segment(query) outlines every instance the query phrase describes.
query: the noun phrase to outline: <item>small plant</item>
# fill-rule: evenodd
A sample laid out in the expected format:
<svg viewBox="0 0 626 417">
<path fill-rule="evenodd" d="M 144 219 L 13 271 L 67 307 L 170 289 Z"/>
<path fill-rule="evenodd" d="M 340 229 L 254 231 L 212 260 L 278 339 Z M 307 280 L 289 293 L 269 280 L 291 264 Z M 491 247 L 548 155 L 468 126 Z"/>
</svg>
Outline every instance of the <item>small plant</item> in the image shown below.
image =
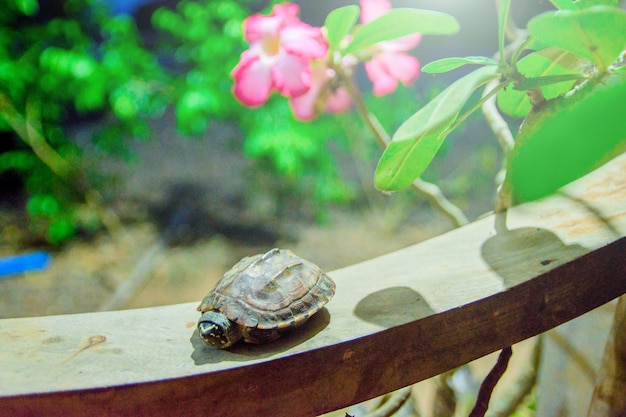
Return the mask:
<svg viewBox="0 0 626 417">
<path fill-rule="evenodd" d="M 423 70 L 432 73 L 449 71 L 464 65 L 477 65 L 481 67 L 459 79 L 403 124 L 394 134 L 392 142 L 381 158 L 375 177 L 377 187 L 387 190 L 397 190 L 405 187 L 422 174 L 447 136 L 473 112 L 483 107 L 496 94 L 500 110 L 514 117 L 526 117 L 515 140 L 506 127 L 494 129 L 504 152 L 506 172 L 497 209 L 509 207 L 511 196 L 517 201 L 526 201 L 539 198 L 555 192 L 558 188 L 590 171 L 624 148 L 625 128 L 620 104 L 626 96 L 626 80 L 621 58 L 626 44 L 626 12 L 616 7 L 617 1 L 553 1 L 560 11 L 542 14 L 529 21 L 528 31 L 505 47 L 507 19 L 510 1 L 501 1 L 498 59 L 483 57 L 449 58 L 428 64 Z M 481 100 L 465 108 L 472 92 L 485 84 L 489 85 Z M 494 108 L 486 113 L 493 125 L 500 122 Z"/>
</svg>

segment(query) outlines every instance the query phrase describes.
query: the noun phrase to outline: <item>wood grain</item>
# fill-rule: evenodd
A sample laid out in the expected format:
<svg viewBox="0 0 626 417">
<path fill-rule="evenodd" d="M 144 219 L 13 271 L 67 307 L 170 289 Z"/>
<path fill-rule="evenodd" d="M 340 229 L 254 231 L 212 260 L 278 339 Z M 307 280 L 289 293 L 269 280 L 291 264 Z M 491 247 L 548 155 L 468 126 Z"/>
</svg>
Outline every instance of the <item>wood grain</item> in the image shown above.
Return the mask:
<svg viewBox="0 0 626 417">
<path fill-rule="evenodd" d="M 511 209 L 506 218 L 507 230 L 494 232 L 494 215 L 423 243 L 330 273 L 337 283 L 336 297 L 304 327 L 266 346 L 239 345 L 226 352 L 205 346 L 194 331 L 198 315 L 195 303 L 133 310 L 6 320 L 0 320 L 0 415 L 118 416 L 129 415 L 194 415 L 229 416 L 242 415 L 313 416 L 389 392 L 440 373 L 554 327 L 626 293 L 626 156 L 622 156 L 570 186 L 560 195 Z"/>
</svg>

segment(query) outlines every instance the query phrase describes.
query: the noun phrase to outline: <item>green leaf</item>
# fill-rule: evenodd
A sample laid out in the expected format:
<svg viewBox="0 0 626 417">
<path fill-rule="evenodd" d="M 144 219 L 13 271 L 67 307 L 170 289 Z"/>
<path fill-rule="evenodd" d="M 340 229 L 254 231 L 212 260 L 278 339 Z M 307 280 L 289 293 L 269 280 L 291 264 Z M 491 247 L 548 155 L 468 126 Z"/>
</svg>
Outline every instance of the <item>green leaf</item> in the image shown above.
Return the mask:
<svg viewBox="0 0 626 417">
<path fill-rule="evenodd" d="M 582 10 L 586 8 L 595 6 L 600 5 L 604 5 L 617 7 L 620 1 L 616 0 L 550 0 L 553 5 L 559 9 L 564 10 Z"/>
<path fill-rule="evenodd" d="M 532 35 L 541 41 L 583 57 L 596 64 L 602 72 L 606 70 L 609 65 L 614 62 L 626 47 L 626 11 L 611 7 L 603 6 L 596 6 L 579 11 L 562 11 L 554 13 L 544 13 L 532 19 L 528 24 L 528 29 Z"/>
<path fill-rule="evenodd" d="M 517 70 L 526 78 L 512 88 L 501 91 L 497 97 L 499 109 L 503 112 L 514 117 L 525 117 L 531 109 L 531 105 L 527 95 L 524 91 L 519 91 L 528 88 L 534 88 L 540 86 L 545 99 L 553 99 L 570 90 L 575 82 L 568 78 L 577 79 L 582 78 L 581 67 L 582 60 L 575 55 L 557 48 L 547 48 L 547 49 L 532 53 L 526 56 L 517 63 Z M 549 81 L 553 82 L 546 85 L 538 85 Z M 559 77 L 565 77 L 564 79 L 547 77 Z"/>
<path fill-rule="evenodd" d="M 391 142 L 381 157 L 375 172 L 375 185 L 378 189 L 391 191 L 398 190 L 408 187 L 428 166 L 443 142 L 447 128 L 453 123 L 471 95 L 478 87 L 499 76 L 496 66 L 487 66 L 476 70 L 453 83 L 400 126 L 394 135 Z"/>
<path fill-rule="evenodd" d="M 509 87 L 509 88 L 500 91 L 497 97 L 497 104 L 500 111 L 512 117 L 521 118 L 525 117 L 531 110 L 532 106 L 526 93 Z"/>
<path fill-rule="evenodd" d="M 578 3 L 573 0 L 550 0 L 551 3 L 557 8 L 561 10 L 578 10 L 579 8 L 577 4 Z"/>
<path fill-rule="evenodd" d="M 583 78 L 581 74 L 566 74 L 562 75 L 549 75 L 541 77 L 525 79 L 515 84 L 514 86 L 515 90 L 524 91 L 540 87 L 562 82 L 579 80 Z"/>
<path fill-rule="evenodd" d="M 599 6 L 602 5 L 607 6 L 618 7 L 619 5 L 619 0 L 579 0 L 575 2 L 575 3 L 580 10 L 595 6 Z"/>
<path fill-rule="evenodd" d="M 462 58 L 456 57 L 446 58 L 431 62 L 422 68 L 422 72 L 429 73 L 442 73 L 450 71 L 469 64 L 478 65 L 498 65 L 498 62 L 490 58 L 479 56 L 470 56 Z"/>
<path fill-rule="evenodd" d="M 498 32 L 499 50 L 500 62 L 505 65 L 505 59 L 506 55 L 505 51 L 506 31 L 507 20 L 508 18 L 511 0 L 500 0 L 499 4 L 498 21 Z"/>
<path fill-rule="evenodd" d="M 509 159 L 508 173 L 516 200 L 520 202 L 534 200 L 551 194 L 564 185 L 586 174 L 626 149 L 626 109 L 623 105 L 626 99 L 626 73 L 619 73 L 587 84 L 573 94 L 556 99 L 529 114 L 517 135 L 515 147 Z"/>
<path fill-rule="evenodd" d="M 407 8 L 396 8 L 390 10 L 381 16 L 355 29 L 352 40 L 346 48 L 345 52 L 355 54 L 377 43 L 417 33 L 428 34 L 451 34 L 456 33 L 459 29 L 459 25 L 456 19 L 449 15 L 444 13 L 426 10 Z"/>
<path fill-rule="evenodd" d="M 341 7 L 330 12 L 325 21 L 326 35 L 331 50 L 335 50 L 339 49 L 340 43 L 352 30 L 358 19 L 360 8 L 354 4 L 349 6 Z"/>
</svg>

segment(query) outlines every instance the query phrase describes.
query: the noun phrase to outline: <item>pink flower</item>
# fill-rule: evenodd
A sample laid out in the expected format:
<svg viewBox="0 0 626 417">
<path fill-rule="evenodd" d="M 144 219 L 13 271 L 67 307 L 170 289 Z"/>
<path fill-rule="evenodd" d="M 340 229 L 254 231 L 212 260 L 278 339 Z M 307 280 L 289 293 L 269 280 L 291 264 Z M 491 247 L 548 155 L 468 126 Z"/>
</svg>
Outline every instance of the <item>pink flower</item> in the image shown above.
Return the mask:
<svg viewBox="0 0 626 417">
<path fill-rule="evenodd" d="M 420 70 L 420 65 L 417 59 L 406 52 L 415 47 L 421 41 L 421 34 L 415 34 L 401 38 L 378 43 L 371 48 L 372 59 L 365 63 L 366 72 L 373 84 L 373 93 L 378 96 L 390 93 L 396 89 L 398 80 L 407 85 L 416 79 Z M 366 23 L 387 12 L 392 7 L 388 0 L 360 0 L 361 8 L 361 22 Z"/>
<path fill-rule="evenodd" d="M 313 62 L 311 87 L 306 93 L 296 97 L 291 98 L 290 103 L 293 111 L 296 117 L 301 120 L 313 120 L 319 112 L 323 111 L 331 113 L 341 113 L 350 108 L 352 103 L 348 93 L 344 86 L 335 88 L 332 85 L 332 81 L 335 76 L 335 72 L 331 69 L 327 67 L 325 62 L 321 61 Z"/>
<path fill-rule="evenodd" d="M 307 92 L 311 86 L 311 75 L 310 60 L 325 57 L 328 47 L 320 28 L 313 27 L 299 20 L 298 16 L 299 8 L 296 4 L 276 4 L 269 16 L 257 14 L 248 17 L 244 22 L 245 39 L 251 44 L 249 49 L 243 52 L 239 62 L 231 73 L 235 81 L 233 89 L 234 95 L 244 104 L 250 106 L 259 106 L 265 102 L 274 88 L 286 97 L 296 97 Z"/>
</svg>

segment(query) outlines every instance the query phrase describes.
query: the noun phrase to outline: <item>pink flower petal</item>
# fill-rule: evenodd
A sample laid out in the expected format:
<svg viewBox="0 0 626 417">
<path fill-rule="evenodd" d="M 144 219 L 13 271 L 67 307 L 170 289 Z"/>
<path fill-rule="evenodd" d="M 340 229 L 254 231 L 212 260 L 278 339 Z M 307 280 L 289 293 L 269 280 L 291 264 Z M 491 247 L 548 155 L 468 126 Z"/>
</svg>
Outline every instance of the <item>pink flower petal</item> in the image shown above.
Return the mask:
<svg viewBox="0 0 626 417">
<path fill-rule="evenodd" d="M 317 114 L 316 104 L 320 93 L 322 89 L 326 84 L 332 75 L 332 72 L 326 68 L 325 64 L 318 62 L 312 66 L 311 81 L 311 85 L 308 91 L 301 95 L 291 98 L 290 102 L 294 115 L 301 120 L 313 120 Z"/>
<path fill-rule="evenodd" d="M 308 121 L 312 120 L 316 117 L 315 104 L 318 95 L 318 91 L 314 91 L 313 92 L 313 88 L 306 93 L 296 97 L 292 97 L 290 100 L 290 105 L 295 116 L 298 120 Z"/>
<path fill-rule="evenodd" d="M 391 9 L 391 3 L 387 0 L 360 0 L 361 10 L 361 21 L 364 23 L 371 21 L 385 13 Z"/>
<path fill-rule="evenodd" d="M 347 90 L 343 87 L 341 87 L 332 92 L 332 94 L 327 98 L 326 106 L 325 110 L 330 113 L 342 113 L 350 109 L 352 105 L 352 101 Z"/>
<path fill-rule="evenodd" d="M 298 17 L 299 7 L 294 4 L 285 3 L 274 6 L 270 16 L 256 14 L 243 21 L 246 38 L 250 43 L 250 49 L 241 55 L 241 60 L 231 74 L 235 80 L 233 91 L 237 98 L 245 104 L 252 106 L 259 105 L 266 101 L 273 88 L 289 98 L 305 94 L 311 87 L 311 73 L 310 60 L 325 57 L 328 50 L 321 28 L 315 28 L 300 21 Z"/>
<path fill-rule="evenodd" d="M 308 60 L 295 55 L 280 53 L 272 69 L 272 74 L 274 82 L 274 87 L 282 94 L 287 97 L 294 97 L 304 94 L 311 87 L 311 68 Z"/>
<path fill-rule="evenodd" d="M 280 29 L 280 28 L 283 23 L 283 18 L 271 16 L 266 16 L 258 14 L 250 16 L 244 20 L 243 25 L 246 41 L 252 44 L 253 43 L 261 41 L 268 35 L 276 35 Z"/>
<path fill-rule="evenodd" d="M 284 28 L 280 33 L 281 41 L 281 46 L 286 52 L 299 55 L 305 58 L 312 59 L 324 58 L 328 50 L 328 45 L 322 33 L 321 28 L 313 27 L 301 21 L 296 23 L 292 23 Z"/>
<path fill-rule="evenodd" d="M 268 98 L 273 84 L 272 79 L 271 68 L 257 56 L 249 50 L 243 52 L 240 61 L 230 74 L 234 79 L 233 93 L 237 99 L 247 106 L 258 106 L 263 104 Z"/>
<path fill-rule="evenodd" d="M 398 79 L 406 85 L 414 81 L 419 73 L 420 65 L 418 60 L 414 57 L 404 53 L 382 53 L 373 58 L 372 60 L 365 63 L 365 68 L 368 75 L 373 84 L 373 93 L 378 96 L 387 94 L 392 92 L 396 89 Z"/>
<path fill-rule="evenodd" d="M 272 15 L 281 17 L 285 22 L 289 22 L 295 20 L 299 20 L 298 16 L 299 12 L 299 7 L 297 4 L 289 3 L 282 3 L 274 5 L 272 11 Z"/>
<path fill-rule="evenodd" d="M 379 96 L 387 94 L 394 91 L 397 86 L 397 80 L 389 75 L 389 71 L 386 67 L 386 63 L 382 60 L 377 59 L 373 59 L 365 63 L 365 69 L 368 76 L 373 84 L 373 91 L 374 95 Z"/>
<path fill-rule="evenodd" d="M 250 44 L 261 40 L 268 35 L 274 36 L 278 36 L 279 32 L 287 25 L 300 22 L 297 16 L 299 11 L 299 6 L 295 4 L 278 4 L 274 6 L 270 15 L 255 14 L 245 19 L 243 23 L 244 28 L 245 38 Z"/>
<path fill-rule="evenodd" d="M 405 53 L 388 53 L 380 57 L 387 62 L 387 67 L 389 70 L 389 74 L 406 85 L 410 84 L 416 79 L 419 74 L 420 66 L 419 61 L 414 57 Z"/>
<path fill-rule="evenodd" d="M 299 96 L 291 98 L 290 103 L 294 114 L 298 119 L 308 121 L 313 120 L 321 110 L 331 113 L 341 113 L 349 109 L 353 105 L 346 89 L 341 87 L 333 91 L 329 91 L 329 83 L 335 72 L 327 68 L 325 63 L 320 61 L 313 63 L 311 88 L 305 93 Z"/>
</svg>

